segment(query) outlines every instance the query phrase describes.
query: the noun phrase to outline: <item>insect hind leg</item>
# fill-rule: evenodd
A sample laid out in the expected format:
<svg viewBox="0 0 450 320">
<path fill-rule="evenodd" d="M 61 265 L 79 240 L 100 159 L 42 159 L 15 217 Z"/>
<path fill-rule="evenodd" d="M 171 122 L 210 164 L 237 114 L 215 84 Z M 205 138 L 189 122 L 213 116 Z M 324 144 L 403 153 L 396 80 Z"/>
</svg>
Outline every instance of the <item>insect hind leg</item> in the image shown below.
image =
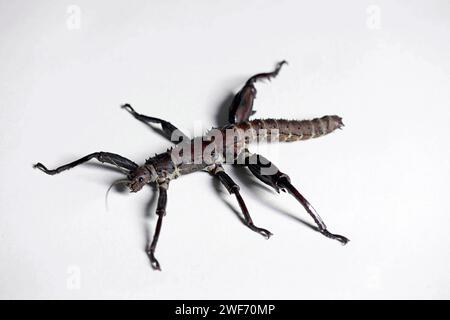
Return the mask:
<svg viewBox="0 0 450 320">
<path fill-rule="evenodd" d="M 278 63 L 274 71 L 266 73 L 260 73 L 253 76 L 249 78 L 244 86 L 235 96 L 230 106 L 229 113 L 229 123 L 233 124 L 248 121 L 250 116 L 254 114 L 253 106 L 254 100 L 256 96 L 257 91 L 254 85 L 256 81 L 263 80 L 269 80 L 277 76 L 283 65 L 288 63 L 284 60 Z"/>
<path fill-rule="evenodd" d="M 292 195 L 304 208 L 313 219 L 320 233 L 329 238 L 334 239 L 340 242 L 344 245 L 350 240 L 342 235 L 334 234 L 328 231 L 327 227 L 315 209 L 309 202 L 291 183 L 291 181 L 288 175 L 282 172 L 271 162 L 262 156 L 257 154 L 246 154 L 246 165 L 249 169 L 259 180 L 272 187 L 279 193 L 279 190 L 286 191 Z"/>
</svg>

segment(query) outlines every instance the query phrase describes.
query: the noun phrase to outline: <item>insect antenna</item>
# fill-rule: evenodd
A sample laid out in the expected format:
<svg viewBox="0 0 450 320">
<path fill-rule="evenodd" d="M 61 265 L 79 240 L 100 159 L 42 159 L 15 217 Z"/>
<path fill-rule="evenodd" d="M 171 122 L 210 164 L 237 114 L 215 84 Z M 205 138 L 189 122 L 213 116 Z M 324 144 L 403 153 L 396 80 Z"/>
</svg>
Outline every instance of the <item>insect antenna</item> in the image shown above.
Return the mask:
<svg viewBox="0 0 450 320">
<path fill-rule="evenodd" d="M 109 210 L 108 205 L 108 196 L 111 189 L 115 186 L 121 184 L 126 184 L 131 182 L 130 180 L 126 179 L 121 179 L 112 183 L 107 190 L 105 196 L 105 206 L 107 211 Z"/>
</svg>

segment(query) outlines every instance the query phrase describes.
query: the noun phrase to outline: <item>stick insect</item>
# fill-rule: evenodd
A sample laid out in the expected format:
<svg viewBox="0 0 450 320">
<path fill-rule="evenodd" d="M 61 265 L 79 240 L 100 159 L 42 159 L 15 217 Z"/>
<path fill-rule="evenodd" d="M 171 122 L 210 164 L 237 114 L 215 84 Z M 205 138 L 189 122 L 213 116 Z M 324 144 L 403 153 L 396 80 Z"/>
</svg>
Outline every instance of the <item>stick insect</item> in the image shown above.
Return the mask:
<svg viewBox="0 0 450 320">
<path fill-rule="evenodd" d="M 191 139 L 170 122 L 157 118 L 137 113 L 129 103 L 121 106 L 136 119 L 147 124 L 156 124 L 161 126 L 162 134 L 176 144 L 171 148 L 146 160 L 144 164 L 140 165 L 118 154 L 107 152 L 94 152 L 72 162 L 53 169 L 48 169 L 40 162 L 33 166 L 50 175 L 54 175 L 75 167 L 92 159 L 118 167 L 127 175 L 126 179 L 120 181 L 128 186 L 131 192 L 139 192 L 146 184 L 155 184 L 159 192 L 156 211 L 157 219 L 154 235 L 146 250 L 152 267 L 156 270 L 161 270 L 160 265 L 155 256 L 155 252 L 163 221 L 166 212 L 168 187 L 171 182 L 182 175 L 200 171 L 207 171 L 223 185 L 230 194 L 235 196 L 241 211 L 246 226 L 268 239 L 273 234 L 266 229 L 256 226 L 240 193 L 240 188 L 226 172 L 223 164 L 244 165 L 257 179 L 275 189 L 278 193 L 281 190 L 290 194 L 301 204 L 317 225 L 317 231 L 327 237 L 345 244 L 349 241 L 345 236 L 331 233 L 315 209 L 291 183 L 290 177 L 278 169 L 272 162 L 260 155 L 249 151 L 248 144 L 266 139 L 290 142 L 319 137 L 330 133 L 343 126 L 342 119 L 335 115 L 329 115 L 309 120 L 262 119 L 249 120 L 254 113 L 253 106 L 256 94 L 255 82 L 275 78 L 286 61 L 280 61 L 272 72 L 260 73 L 250 77 L 242 88 L 235 96 L 229 108 L 228 124 L 212 130 L 203 136 Z"/>
</svg>

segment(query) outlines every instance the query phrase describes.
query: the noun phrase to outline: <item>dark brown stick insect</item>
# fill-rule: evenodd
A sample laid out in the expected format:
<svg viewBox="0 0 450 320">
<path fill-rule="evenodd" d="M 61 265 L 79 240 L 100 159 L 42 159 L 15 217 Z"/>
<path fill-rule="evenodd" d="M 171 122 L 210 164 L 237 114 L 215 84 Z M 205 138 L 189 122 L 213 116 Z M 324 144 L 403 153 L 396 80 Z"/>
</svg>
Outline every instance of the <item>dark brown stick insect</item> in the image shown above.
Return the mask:
<svg viewBox="0 0 450 320">
<path fill-rule="evenodd" d="M 296 198 L 314 220 L 318 231 L 327 237 L 345 244 L 349 241 L 346 237 L 329 232 L 325 224 L 313 207 L 291 183 L 289 176 L 279 170 L 269 160 L 258 154 L 251 154 L 247 147 L 249 143 L 266 139 L 291 142 L 323 136 L 343 126 L 342 119 L 335 115 L 307 120 L 264 119 L 248 120 L 253 113 L 253 103 L 256 96 L 255 82 L 276 77 L 286 61 L 281 61 L 273 72 L 256 74 L 250 78 L 234 98 L 230 106 L 228 124 L 222 127 L 213 129 L 202 137 L 190 139 L 170 122 L 138 113 L 128 104 L 121 106 L 138 120 L 148 124 L 161 124 L 163 134 L 176 143 L 174 147 L 149 159 L 141 166 L 130 160 L 117 154 L 106 152 L 96 152 L 52 170 L 47 169 L 42 163 L 33 166 L 50 175 L 56 174 L 93 159 L 116 166 L 127 174 L 127 179 L 121 181 L 127 185 L 132 193 L 142 189 L 144 185 L 154 183 L 158 187 L 159 193 L 156 212 L 158 218 L 152 242 L 148 246 L 147 251 L 152 267 L 160 271 L 160 265 L 154 255 L 163 220 L 166 213 L 167 191 L 170 182 L 182 175 L 198 171 L 206 171 L 220 180 L 230 194 L 234 194 L 241 209 L 245 224 L 252 230 L 268 238 L 273 234 L 267 230 L 256 226 L 253 222 L 246 205 L 239 192 L 240 188 L 224 170 L 223 164 L 239 164 L 247 167 L 254 176 L 277 191 L 286 191 Z"/>
</svg>

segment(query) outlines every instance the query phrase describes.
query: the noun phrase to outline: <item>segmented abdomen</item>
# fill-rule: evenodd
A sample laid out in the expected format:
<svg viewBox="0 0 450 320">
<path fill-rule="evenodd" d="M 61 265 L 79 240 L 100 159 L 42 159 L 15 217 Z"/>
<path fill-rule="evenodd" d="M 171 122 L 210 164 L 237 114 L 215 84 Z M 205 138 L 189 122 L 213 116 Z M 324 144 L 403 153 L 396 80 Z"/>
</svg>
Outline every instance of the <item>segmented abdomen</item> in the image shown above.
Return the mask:
<svg viewBox="0 0 450 320">
<path fill-rule="evenodd" d="M 279 141 L 290 141 L 305 140 L 322 136 L 332 132 L 337 129 L 341 128 L 343 125 L 341 117 L 335 115 L 319 117 L 311 120 L 296 120 L 274 119 L 257 119 L 237 124 L 236 127 L 245 131 L 253 129 L 253 134 L 248 134 L 250 142 L 256 140 L 256 138 L 261 139 L 273 140 L 277 137 Z"/>
</svg>

